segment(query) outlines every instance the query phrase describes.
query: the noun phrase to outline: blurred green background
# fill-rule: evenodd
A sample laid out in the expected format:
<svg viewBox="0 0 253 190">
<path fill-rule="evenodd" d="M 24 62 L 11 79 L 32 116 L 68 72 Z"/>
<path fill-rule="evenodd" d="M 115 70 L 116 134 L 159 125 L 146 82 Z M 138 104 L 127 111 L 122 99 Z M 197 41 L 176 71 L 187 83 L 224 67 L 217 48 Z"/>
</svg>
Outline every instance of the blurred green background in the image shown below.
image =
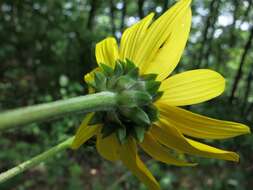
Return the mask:
<svg viewBox="0 0 253 190">
<path fill-rule="evenodd" d="M 160 15 L 170 6 L 176 2 L 172 0 L 110 0 L 106 1 L 98 0 L 0 0 L 0 111 L 18 107 L 30 105 L 82 95 L 87 92 L 86 86 L 83 80 L 83 75 L 95 67 L 94 45 L 107 36 L 113 35 L 120 39 L 121 31 L 152 11 Z M 186 50 L 175 73 L 198 68 L 210 68 L 219 71 L 226 79 L 226 91 L 222 96 L 203 104 L 187 107 L 193 111 L 216 118 L 242 122 L 253 127 L 253 28 L 253 0 L 194 0 L 192 5 L 193 13 L 192 28 Z M 102 159 L 94 148 L 94 140 L 92 139 L 77 152 L 69 151 L 61 153 L 44 163 L 0 185 L 0 190 L 55 190 L 62 189 L 66 190 L 145 189 L 143 185 L 135 178 L 119 163 L 111 163 Z M 192 157 L 201 164 L 195 168 L 169 166 L 153 161 L 146 154 L 142 157 L 161 184 L 162 189 L 185 190 L 248 190 L 253 188 L 253 137 L 248 135 L 224 141 L 212 141 L 211 144 L 231 150 L 237 151 L 241 156 L 240 164 L 208 159 Z M 72 135 L 78 126 L 83 115 L 76 115 L 32 125 L 22 129 L 13 129 L 0 133 L 0 171 L 4 171 L 45 150 Z"/>
</svg>

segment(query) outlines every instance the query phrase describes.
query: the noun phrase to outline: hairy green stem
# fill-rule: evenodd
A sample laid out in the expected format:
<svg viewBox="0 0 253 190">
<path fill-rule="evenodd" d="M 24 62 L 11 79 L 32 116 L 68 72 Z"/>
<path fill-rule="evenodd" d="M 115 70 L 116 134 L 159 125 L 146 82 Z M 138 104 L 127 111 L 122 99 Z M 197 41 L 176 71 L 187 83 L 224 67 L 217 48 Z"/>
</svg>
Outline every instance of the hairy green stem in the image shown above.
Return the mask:
<svg viewBox="0 0 253 190">
<path fill-rule="evenodd" d="M 71 144 L 74 138 L 75 137 L 70 137 L 72 138 L 69 138 L 63 142 L 42 153 L 38 155 L 33 158 L 26 161 L 18 165 L 13 168 L 6 171 L 0 174 L 0 183 L 2 183 L 11 178 L 29 169 L 51 157 L 64 150 L 70 147 Z"/>
<path fill-rule="evenodd" d="M 8 128 L 27 124 L 55 117 L 61 116 L 72 113 L 81 112 L 90 112 L 95 111 L 112 109 L 113 107 L 117 105 L 117 101 L 116 94 L 111 92 L 107 92 L 103 92 L 72 98 L 65 100 L 61 100 L 50 103 L 46 103 L 27 107 L 9 111 L 4 112 L 0 114 L 0 131 Z"/>
</svg>

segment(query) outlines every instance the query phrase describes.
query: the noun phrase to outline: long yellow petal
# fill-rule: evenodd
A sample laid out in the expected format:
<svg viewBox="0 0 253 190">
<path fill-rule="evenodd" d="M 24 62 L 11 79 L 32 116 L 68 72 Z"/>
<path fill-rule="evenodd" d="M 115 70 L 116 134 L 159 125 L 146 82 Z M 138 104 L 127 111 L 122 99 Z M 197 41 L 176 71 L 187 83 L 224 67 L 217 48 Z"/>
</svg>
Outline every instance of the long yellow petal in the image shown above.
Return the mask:
<svg viewBox="0 0 253 190">
<path fill-rule="evenodd" d="M 178 151 L 194 155 L 211 158 L 234 161 L 239 161 L 239 155 L 233 152 L 220 149 L 198 142 L 195 141 L 184 137 L 180 132 L 180 131 L 173 127 L 169 125 L 166 121 L 163 121 L 158 123 L 159 126 L 156 126 L 152 127 L 151 132 L 158 141 L 168 147 Z"/>
<path fill-rule="evenodd" d="M 145 72 L 145 68 L 149 67 L 150 64 L 153 60 L 157 54 L 163 47 L 164 44 L 166 44 L 167 40 L 170 40 L 170 36 L 176 37 L 175 36 L 172 32 L 176 32 L 174 27 L 178 25 L 179 23 L 178 28 L 180 28 L 180 24 L 182 23 L 182 17 L 183 17 L 187 20 L 186 16 L 189 16 L 189 8 L 191 1 L 192 0 L 181 0 L 177 3 L 154 22 L 152 24 L 148 29 L 148 31 L 139 48 L 137 52 L 138 57 L 137 57 L 135 62 L 140 66 L 140 70 Z M 174 55 L 177 56 L 177 53 L 174 48 L 170 51 L 172 51 L 176 54 Z M 181 37 L 185 38 L 184 35 Z M 178 47 L 176 50 L 179 51 Z M 167 69 L 167 66 L 166 68 L 163 69 Z"/>
<path fill-rule="evenodd" d="M 193 163 L 189 163 L 185 161 L 180 160 L 175 157 L 169 153 L 168 149 L 158 143 L 156 139 L 153 137 L 151 133 L 146 133 L 144 140 L 140 145 L 143 150 L 152 157 L 157 160 L 163 162 L 167 164 L 171 164 L 179 166 L 194 166 L 197 164 Z"/>
<path fill-rule="evenodd" d="M 175 18 L 175 21 L 169 26 L 168 26 L 170 30 L 170 34 L 167 40 L 163 45 L 158 51 L 151 62 L 145 65 L 143 69 L 143 73 L 154 73 L 158 74 L 157 80 L 161 81 L 163 80 L 174 70 L 178 63 L 180 59 L 186 44 L 190 30 L 191 24 L 191 20 L 192 16 L 191 14 L 191 10 L 189 7 L 185 13 Z"/>
<path fill-rule="evenodd" d="M 152 13 L 147 16 L 132 26 L 125 30 L 122 36 L 120 44 L 120 58 L 123 60 L 127 58 L 135 62 L 136 56 L 138 56 L 136 53 L 140 45 L 140 44 L 145 36 L 147 31 L 147 29 L 154 15 L 154 13 Z M 137 65 L 139 64 L 137 63 L 136 63 Z"/>
<path fill-rule="evenodd" d="M 108 160 L 113 161 L 119 160 L 119 150 L 120 146 L 116 137 L 115 134 L 113 134 L 107 137 L 103 138 L 101 133 L 98 133 L 97 137 L 96 146 L 97 150 L 101 156 Z"/>
<path fill-rule="evenodd" d="M 190 112 L 181 108 L 165 105 L 167 104 L 157 104 L 160 114 L 161 119 L 166 120 L 171 126 L 175 127 L 180 130 L 183 134 L 194 137 L 206 139 L 224 139 L 233 137 L 244 134 L 250 133 L 249 127 L 243 124 L 234 122 L 218 120 Z"/>
<path fill-rule="evenodd" d="M 71 147 L 73 149 L 77 149 L 84 143 L 93 136 L 100 130 L 101 126 L 102 125 L 88 125 L 89 122 L 92 118 L 94 114 L 95 113 L 89 113 L 91 114 L 87 114 L 87 115 L 82 122 L 79 128 L 78 129 L 72 144 Z"/>
<path fill-rule="evenodd" d="M 177 74 L 165 80 L 161 83 L 160 90 L 164 92 L 163 96 L 157 102 L 165 103 L 169 105 L 176 106 L 190 105 L 200 103 L 211 99 L 215 97 L 220 95 L 224 90 L 225 86 L 225 79 L 218 73 L 214 71 L 206 69 L 198 69 L 196 70 L 192 70 Z"/>
<path fill-rule="evenodd" d="M 98 64 L 102 63 L 113 67 L 115 63 L 115 61 L 119 59 L 119 55 L 117 42 L 114 37 L 109 37 L 96 44 L 96 59 Z"/>
<path fill-rule="evenodd" d="M 140 159 L 137 153 L 136 146 L 134 140 L 130 139 L 125 143 L 121 145 L 120 152 L 120 158 L 125 166 L 151 190 L 160 190 L 160 187 L 157 181 L 156 180 Z"/>
</svg>

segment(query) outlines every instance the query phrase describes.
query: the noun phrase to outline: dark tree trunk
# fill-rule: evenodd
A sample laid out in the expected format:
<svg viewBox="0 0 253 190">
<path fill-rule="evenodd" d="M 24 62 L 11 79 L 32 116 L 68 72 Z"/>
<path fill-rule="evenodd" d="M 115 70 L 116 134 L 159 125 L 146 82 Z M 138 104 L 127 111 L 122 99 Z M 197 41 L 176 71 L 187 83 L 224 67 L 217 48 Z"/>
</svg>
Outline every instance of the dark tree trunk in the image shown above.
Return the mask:
<svg viewBox="0 0 253 190">
<path fill-rule="evenodd" d="M 163 3 L 164 1 L 163 6 L 163 12 L 167 11 L 169 4 L 169 0 L 164 0 Z"/>
<path fill-rule="evenodd" d="M 199 68 L 201 66 L 203 58 L 205 54 L 206 43 L 208 39 L 209 28 L 212 27 L 213 23 L 216 23 L 213 20 L 215 10 L 217 9 L 217 5 L 219 5 L 219 1 L 221 0 L 212 0 L 209 7 L 209 14 L 206 20 L 204 28 L 202 34 L 203 37 L 200 43 L 201 43 L 200 49 L 199 50 L 199 54 L 197 60 L 197 68 Z"/>
<path fill-rule="evenodd" d="M 144 0 L 138 0 L 138 14 L 141 20 L 144 16 L 144 12 L 143 8 L 144 4 Z"/>
<path fill-rule="evenodd" d="M 114 23 L 115 11 L 114 0 L 110 0 L 110 13 L 111 27 L 112 34 L 115 35 L 116 30 L 115 21 Z"/>
<path fill-rule="evenodd" d="M 232 103 L 234 99 L 237 88 L 240 80 L 243 74 L 243 68 L 246 58 L 247 55 L 251 47 L 251 45 L 253 37 L 253 27 L 251 27 L 250 34 L 248 39 L 245 45 L 245 47 L 242 55 L 241 58 L 240 62 L 239 67 L 235 76 L 232 88 L 231 95 L 230 94 L 229 102 Z"/>
<path fill-rule="evenodd" d="M 236 40 L 235 27 L 238 15 L 239 7 L 239 0 L 233 0 L 234 4 L 233 17 L 233 21 L 231 26 L 231 30 L 229 44 L 230 47 L 234 47 L 236 42 Z"/>
<path fill-rule="evenodd" d="M 218 0 L 216 3 L 214 12 L 213 13 L 213 14 L 210 25 L 209 29 L 210 33 L 209 31 L 210 34 L 207 33 L 208 37 L 206 41 L 206 48 L 203 49 L 203 56 L 204 54 L 203 59 L 202 57 L 204 64 L 205 62 L 205 67 L 209 66 L 209 58 L 212 53 L 212 49 L 213 45 L 212 40 L 213 42 L 214 34 L 216 29 L 215 24 L 217 20 L 219 14 L 219 10 L 221 2 L 222 1 Z"/>
<path fill-rule="evenodd" d="M 91 6 L 88 17 L 87 26 L 88 29 L 91 30 L 93 29 L 94 25 L 94 20 L 97 8 L 99 3 L 98 0 L 91 0 L 90 6 Z"/>
<path fill-rule="evenodd" d="M 123 4 L 121 18 L 121 24 L 120 29 L 122 33 L 125 25 L 125 19 L 127 8 L 127 2 L 126 1 L 128 0 L 123 0 Z"/>
<path fill-rule="evenodd" d="M 252 83 L 253 77 L 253 65 L 252 65 L 249 72 L 247 79 L 245 93 L 243 102 L 242 113 L 243 114 L 247 107 L 247 104 L 248 100 L 251 90 Z"/>
<path fill-rule="evenodd" d="M 251 103 L 245 114 L 246 118 L 247 118 L 250 113 L 252 113 L 253 109 L 253 103 Z"/>
</svg>

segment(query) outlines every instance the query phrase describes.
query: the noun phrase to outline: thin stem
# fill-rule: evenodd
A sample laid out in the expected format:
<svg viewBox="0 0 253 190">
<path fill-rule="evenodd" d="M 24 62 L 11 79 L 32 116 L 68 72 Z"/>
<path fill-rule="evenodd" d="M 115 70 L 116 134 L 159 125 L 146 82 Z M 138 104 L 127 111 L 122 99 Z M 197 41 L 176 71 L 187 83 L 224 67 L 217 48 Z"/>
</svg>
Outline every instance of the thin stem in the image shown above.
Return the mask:
<svg viewBox="0 0 253 190">
<path fill-rule="evenodd" d="M 0 114 L 0 131 L 8 128 L 27 124 L 48 119 L 53 117 L 57 117 L 72 113 L 81 112 L 88 112 L 106 110 L 111 109 L 116 106 L 117 102 L 116 94 L 111 92 L 102 92 L 94 94 L 72 98 L 65 100 L 61 100 L 50 103 L 46 103 L 27 107 L 9 111 L 4 112 Z"/>
<path fill-rule="evenodd" d="M 63 142 L 53 147 L 47 151 L 38 155 L 33 158 L 22 163 L 15 167 L 4 172 L 0 174 L 0 183 L 2 183 L 11 178 L 17 175 L 42 162 L 49 158 L 66 149 L 69 148 L 74 138 L 75 137 L 70 137 L 72 138 L 69 138 Z"/>
</svg>

